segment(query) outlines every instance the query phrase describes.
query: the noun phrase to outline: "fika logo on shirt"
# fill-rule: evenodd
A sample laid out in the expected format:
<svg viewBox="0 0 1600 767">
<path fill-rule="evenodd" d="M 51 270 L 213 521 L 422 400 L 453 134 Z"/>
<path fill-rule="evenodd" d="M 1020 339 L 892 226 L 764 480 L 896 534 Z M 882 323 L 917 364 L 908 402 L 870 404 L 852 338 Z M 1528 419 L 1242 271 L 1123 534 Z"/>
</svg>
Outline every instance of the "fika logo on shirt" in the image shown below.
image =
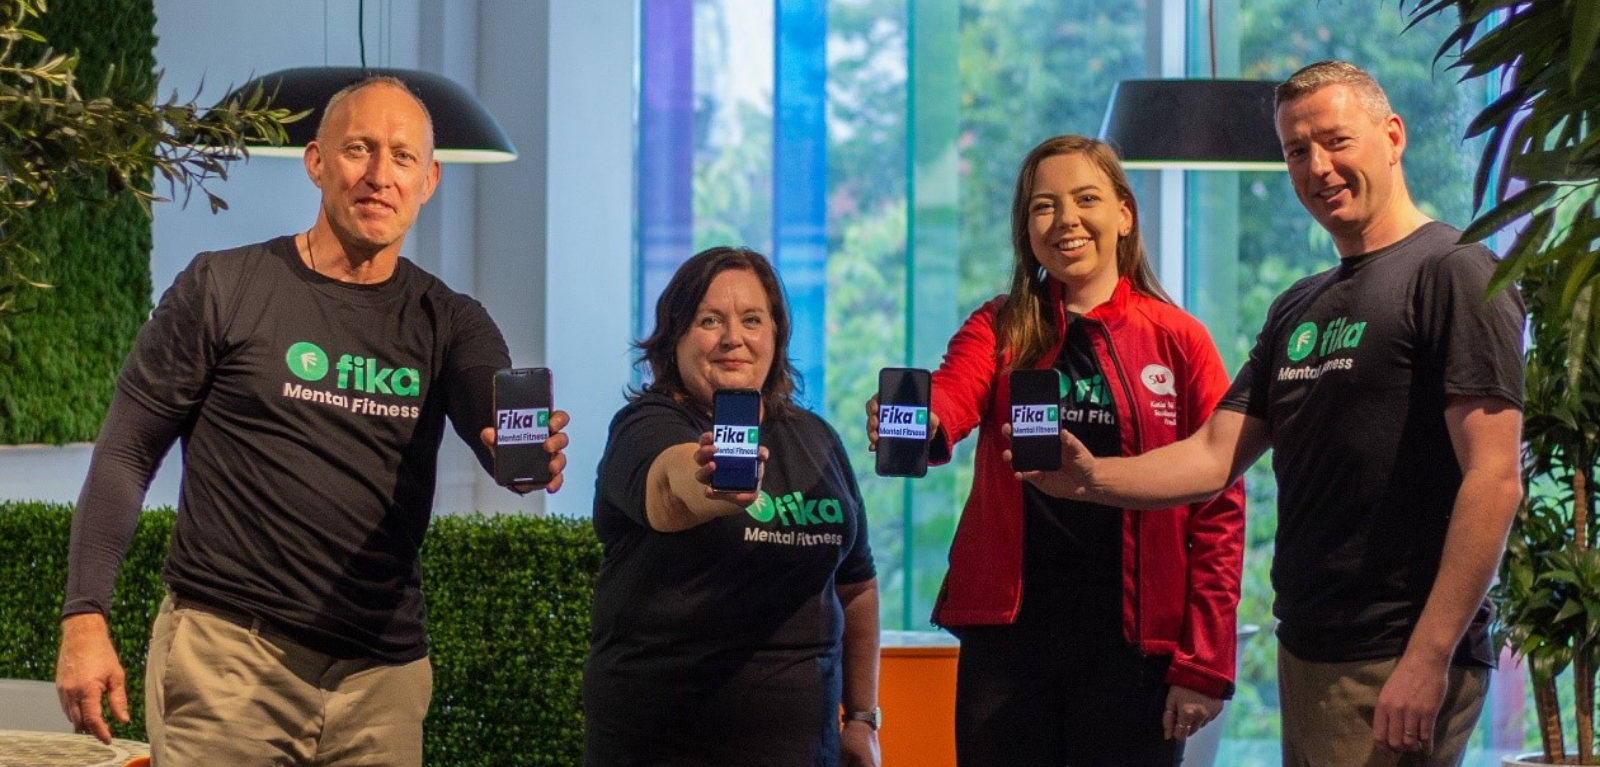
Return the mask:
<svg viewBox="0 0 1600 767">
<path fill-rule="evenodd" d="M 1288 359 L 1292 362 L 1300 362 L 1316 351 L 1319 357 L 1324 357 L 1334 352 L 1345 349 L 1353 349 L 1358 346 L 1367 322 L 1352 322 L 1346 317 L 1340 317 L 1330 321 L 1320 330 L 1315 322 L 1304 322 L 1297 326 L 1289 338 L 1286 351 Z"/>
<path fill-rule="evenodd" d="M 774 498 L 764 490 L 759 493 L 758 500 L 747 508 L 747 512 L 756 522 L 765 523 L 777 518 L 782 526 L 804 526 L 843 522 L 842 507 L 838 499 L 828 498 L 817 500 L 807 499 L 802 491 L 796 491 Z"/>
<path fill-rule="evenodd" d="M 420 372 L 415 368 L 406 367 L 390 368 L 380 366 L 376 359 L 344 354 L 332 366 L 337 372 L 336 385 L 338 389 L 353 390 L 369 394 L 384 394 L 415 397 L 420 395 Z M 286 364 L 292 375 L 309 382 L 321 381 L 329 372 L 329 356 L 315 344 L 303 341 L 292 344 L 286 352 Z"/>
</svg>

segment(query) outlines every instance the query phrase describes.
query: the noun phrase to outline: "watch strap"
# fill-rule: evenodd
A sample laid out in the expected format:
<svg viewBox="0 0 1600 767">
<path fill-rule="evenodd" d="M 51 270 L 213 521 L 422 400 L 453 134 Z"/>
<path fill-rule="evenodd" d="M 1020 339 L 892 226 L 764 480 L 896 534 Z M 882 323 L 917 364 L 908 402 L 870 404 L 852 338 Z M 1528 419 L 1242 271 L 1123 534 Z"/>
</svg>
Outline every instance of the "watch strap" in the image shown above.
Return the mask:
<svg viewBox="0 0 1600 767">
<path fill-rule="evenodd" d="M 865 723 L 875 732 L 881 727 L 882 719 L 881 709 L 875 708 L 869 711 L 851 711 L 845 712 L 842 716 L 842 723 L 848 723 L 852 721 L 857 721 Z"/>
</svg>

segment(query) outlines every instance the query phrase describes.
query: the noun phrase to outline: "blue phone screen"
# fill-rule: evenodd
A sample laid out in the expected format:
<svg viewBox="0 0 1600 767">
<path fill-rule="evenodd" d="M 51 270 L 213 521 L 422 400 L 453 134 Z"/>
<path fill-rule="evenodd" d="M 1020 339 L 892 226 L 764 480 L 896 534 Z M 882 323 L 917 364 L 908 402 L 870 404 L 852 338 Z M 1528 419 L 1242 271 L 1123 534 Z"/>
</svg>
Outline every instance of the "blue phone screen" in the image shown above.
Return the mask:
<svg viewBox="0 0 1600 767">
<path fill-rule="evenodd" d="M 712 487 L 719 490 L 748 491 L 757 489 L 758 469 L 760 394 L 752 390 L 722 390 L 714 393 L 713 435 L 716 451 L 714 458 L 715 468 L 712 479 Z"/>
</svg>

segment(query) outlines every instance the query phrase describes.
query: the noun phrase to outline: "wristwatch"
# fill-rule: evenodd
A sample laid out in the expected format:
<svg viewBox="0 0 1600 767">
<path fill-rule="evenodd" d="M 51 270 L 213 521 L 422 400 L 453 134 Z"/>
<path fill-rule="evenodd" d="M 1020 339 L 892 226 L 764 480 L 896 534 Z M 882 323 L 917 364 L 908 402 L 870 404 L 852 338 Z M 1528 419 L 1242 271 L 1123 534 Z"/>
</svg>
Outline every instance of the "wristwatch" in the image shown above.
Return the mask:
<svg viewBox="0 0 1600 767">
<path fill-rule="evenodd" d="M 847 724 L 852 721 L 857 721 L 865 723 L 875 732 L 880 729 L 882 722 L 882 718 L 881 709 L 875 708 L 869 711 L 859 711 L 845 712 L 842 716 L 842 724 Z"/>
</svg>

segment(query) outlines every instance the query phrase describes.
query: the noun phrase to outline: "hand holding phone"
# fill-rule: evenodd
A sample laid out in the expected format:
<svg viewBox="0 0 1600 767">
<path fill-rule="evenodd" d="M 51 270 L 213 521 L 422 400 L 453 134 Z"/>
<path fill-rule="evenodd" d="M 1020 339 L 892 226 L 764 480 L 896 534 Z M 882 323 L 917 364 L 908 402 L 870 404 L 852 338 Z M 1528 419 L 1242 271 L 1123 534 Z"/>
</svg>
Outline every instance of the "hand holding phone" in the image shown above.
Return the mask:
<svg viewBox="0 0 1600 767">
<path fill-rule="evenodd" d="M 760 415 L 761 393 L 751 389 L 716 390 L 713 397 L 713 419 L 712 436 L 715 449 L 712 460 L 715 465 L 710 485 L 714 491 L 735 493 L 755 491 L 759 485 Z"/>
<path fill-rule="evenodd" d="M 1053 368 L 1013 370 L 1009 375 L 1012 467 L 1017 471 L 1053 471 L 1060 468 L 1061 446 L 1059 417 L 1061 390 L 1061 374 Z"/>
<path fill-rule="evenodd" d="M 494 380 L 495 437 L 494 470 L 496 482 L 503 486 L 523 484 L 542 485 L 551 481 L 550 456 L 544 445 L 550 436 L 549 420 L 552 406 L 552 388 L 550 371 L 545 368 L 518 368 L 497 370 Z"/>
<path fill-rule="evenodd" d="M 876 473 L 882 476 L 923 477 L 927 472 L 931 431 L 930 414 L 930 374 L 927 370 L 910 368 L 883 368 L 879 374 L 878 411 L 878 439 L 876 455 Z"/>
</svg>

